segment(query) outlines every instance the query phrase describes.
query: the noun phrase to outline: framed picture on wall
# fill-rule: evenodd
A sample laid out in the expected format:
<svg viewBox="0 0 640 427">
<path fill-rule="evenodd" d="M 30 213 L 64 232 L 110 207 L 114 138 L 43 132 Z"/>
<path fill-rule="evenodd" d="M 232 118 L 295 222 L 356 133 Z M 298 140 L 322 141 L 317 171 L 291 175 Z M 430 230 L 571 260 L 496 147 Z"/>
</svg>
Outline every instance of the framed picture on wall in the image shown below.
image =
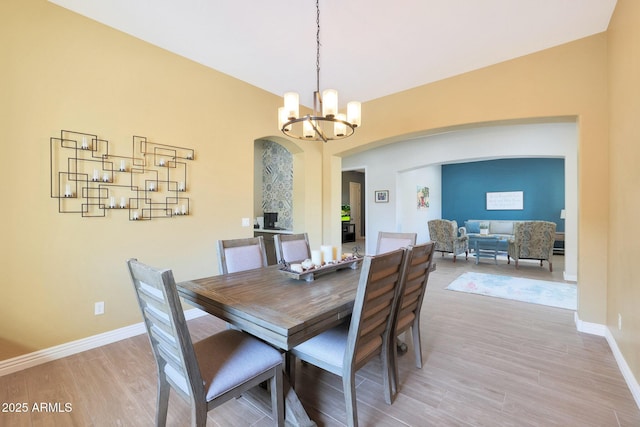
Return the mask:
<svg viewBox="0 0 640 427">
<path fill-rule="evenodd" d="M 376 190 L 374 194 L 375 194 L 375 202 L 378 203 L 388 203 L 389 201 L 389 191 L 387 190 Z"/>
<path fill-rule="evenodd" d="M 429 208 L 429 188 L 425 186 L 420 186 L 420 184 L 417 188 L 416 196 L 417 198 L 417 209 L 420 210 L 425 210 Z"/>
<path fill-rule="evenodd" d="M 523 191 L 512 191 L 508 192 L 486 192 L 486 210 L 523 210 Z"/>
</svg>

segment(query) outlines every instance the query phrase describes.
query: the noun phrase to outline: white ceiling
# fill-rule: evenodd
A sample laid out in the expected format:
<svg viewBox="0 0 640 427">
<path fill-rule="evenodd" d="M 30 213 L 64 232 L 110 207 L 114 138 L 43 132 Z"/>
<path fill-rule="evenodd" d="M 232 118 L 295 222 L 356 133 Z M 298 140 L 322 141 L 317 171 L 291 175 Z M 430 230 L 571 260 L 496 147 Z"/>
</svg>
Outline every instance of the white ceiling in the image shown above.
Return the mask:
<svg viewBox="0 0 640 427">
<path fill-rule="evenodd" d="M 352 100 L 367 101 L 595 34 L 606 30 L 617 0 L 393 0 L 320 0 L 321 53 L 320 89 L 333 88 L 339 90 L 341 106 Z M 301 102 L 309 107 L 316 84 L 316 45 L 315 0 L 49 0 L 54 3 L 141 39 L 278 95 L 290 90 L 300 92 Z"/>
</svg>

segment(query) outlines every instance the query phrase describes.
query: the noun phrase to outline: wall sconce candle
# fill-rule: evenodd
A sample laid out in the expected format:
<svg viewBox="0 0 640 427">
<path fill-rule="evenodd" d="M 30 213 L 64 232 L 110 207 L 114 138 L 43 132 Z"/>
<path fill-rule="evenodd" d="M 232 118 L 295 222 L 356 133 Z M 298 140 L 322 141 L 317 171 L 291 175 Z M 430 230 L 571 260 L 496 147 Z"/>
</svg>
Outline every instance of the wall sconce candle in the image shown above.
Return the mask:
<svg viewBox="0 0 640 427">
<path fill-rule="evenodd" d="M 119 170 L 124 172 L 125 170 L 126 172 L 126 165 L 124 160 L 121 160 L 120 164 L 120 168 Z"/>
<path fill-rule="evenodd" d="M 186 215 L 186 206 L 184 205 L 182 205 L 182 215 Z"/>
<path fill-rule="evenodd" d="M 93 174 L 93 178 L 91 179 L 95 182 L 96 181 L 98 181 L 99 174 L 97 169 L 94 169 Z"/>
<path fill-rule="evenodd" d="M 88 149 L 88 145 L 86 136 L 84 136 L 83 135 L 82 140 L 81 148 L 84 150 Z"/>
<path fill-rule="evenodd" d="M 165 166 L 165 162 L 164 158 L 161 158 L 159 161 L 159 165 L 161 166 Z"/>
<path fill-rule="evenodd" d="M 149 183 L 149 191 L 155 191 L 155 184 L 156 183 L 153 182 Z"/>
<path fill-rule="evenodd" d="M 180 211 L 178 207 L 176 207 L 174 213 L 174 215 L 180 215 Z"/>
<path fill-rule="evenodd" d="M 65 188 L 65 192 L 64 197 L 70 197 L 72 196 L 71 191 L 70 184 L 66 184 Z"/>
<path fill-rule="evenodd" d="M 120 202 L 120 208 L 126 208 L 126 201 L 125 197 L 121 197 Z"/>
<path fill-rule="evenodd" d="M 138 213 L 139 212 L 135 211 L 133 213 L 133 220 L 138 220 L 139 216 L 138 217 Z"/>
<path fill-rule="evenodd" d="M 185 183 L 181 181 L 179 184 L 179 191 L 185 191 Z"/>
<path fill-rule="evenodd" d="M 110 208 L 115 208 L 115 197 L 110 197 Z"/>
<path fill-rule="evenodd" d="M 103 182 L 109 182 L 109 177 L 107 172 L 106 171 L 103 175 Z"/>
</svg>

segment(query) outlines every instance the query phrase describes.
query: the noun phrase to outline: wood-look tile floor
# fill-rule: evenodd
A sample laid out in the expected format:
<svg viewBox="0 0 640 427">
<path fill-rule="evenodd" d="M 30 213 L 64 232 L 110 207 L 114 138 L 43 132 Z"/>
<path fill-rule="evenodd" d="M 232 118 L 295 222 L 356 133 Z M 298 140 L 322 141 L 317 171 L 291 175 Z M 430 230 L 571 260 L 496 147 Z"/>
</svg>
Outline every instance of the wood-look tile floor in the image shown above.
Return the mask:
<svg viewBox="0 0 640 427">
<path fill-rule="evenodd" d="M 410 339 L 408 353 L 400 357 L 400 394 L 391 407 L 383 402 L 379 360 L 374 360 L 358 372 L 357 394 L 360 426 L 640 426 L 640 413 L 604 338 L 576 332 L 573 311 L 444 290 L 445 286 L 463 272 L 474 271 L 562 281 L 563 257 L 556 255 L 553 274 L 535 263 L 524 263 L 517 271 L 502 258 L 497 266 L 485 259 L 477 266 L 472 258 L 453 263 L 451 257 L 436 255 L 437 270 L 431 274 L 421 318 L 424 368 L 415 368 Z M 151 426 L 154 419 L 156 383 L 154 362 L 146 335 L 135 337 L 38 366 L 0 378 L 0 405 L 26 402 L 29 407 L 26 413 L 0 412 L 0 426 Z M 344 426 L 345 407 L 339 378 L 308 365 L 298 367 L 297 391 L 312 419 L 320 426 Z M 229 402 L 209 413 L 208 426 L 272 426 L 270 417 L 243 399 Z M 169 409 L 169 427 L 190 425 L 190 412 L 187 404 L 172 393 Z M 209 315 L 188 322 L 195 340 L 225 327 L 223 322 Z M 36 412 L 32 406 L 42 401 L 56 412 Z"/>
</svg>

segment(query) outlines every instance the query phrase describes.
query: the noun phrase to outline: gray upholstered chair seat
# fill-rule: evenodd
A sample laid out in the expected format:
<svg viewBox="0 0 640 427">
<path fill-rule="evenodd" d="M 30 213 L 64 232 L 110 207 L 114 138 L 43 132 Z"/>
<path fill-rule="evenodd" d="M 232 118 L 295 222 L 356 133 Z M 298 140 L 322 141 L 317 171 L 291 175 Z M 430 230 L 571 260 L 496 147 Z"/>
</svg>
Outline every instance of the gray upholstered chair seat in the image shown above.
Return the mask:
<svg viewBox="0 0 640 427">
<path fill-rule="evenodd" d="M 301 352 L 316 360 L 309 363 L 319 366 L 339 376 L 342 372 L 344 356 L 349 329 L 349 324 L 345 323 L 324 332 L 296 346 L 296 350 Z"/>
<path fill-rule="evenodd" d="M 206 398 L 210 400 L 257 376 L 263 372 L 272 368 L 282 363 L 282 354 L 274 348 L 244 333 L 234 329 L 229 329 L 195 343 L 194 347 L 204 383 Z M 215 358 L 210 355 L 216 354 Z"/>
</svg>

